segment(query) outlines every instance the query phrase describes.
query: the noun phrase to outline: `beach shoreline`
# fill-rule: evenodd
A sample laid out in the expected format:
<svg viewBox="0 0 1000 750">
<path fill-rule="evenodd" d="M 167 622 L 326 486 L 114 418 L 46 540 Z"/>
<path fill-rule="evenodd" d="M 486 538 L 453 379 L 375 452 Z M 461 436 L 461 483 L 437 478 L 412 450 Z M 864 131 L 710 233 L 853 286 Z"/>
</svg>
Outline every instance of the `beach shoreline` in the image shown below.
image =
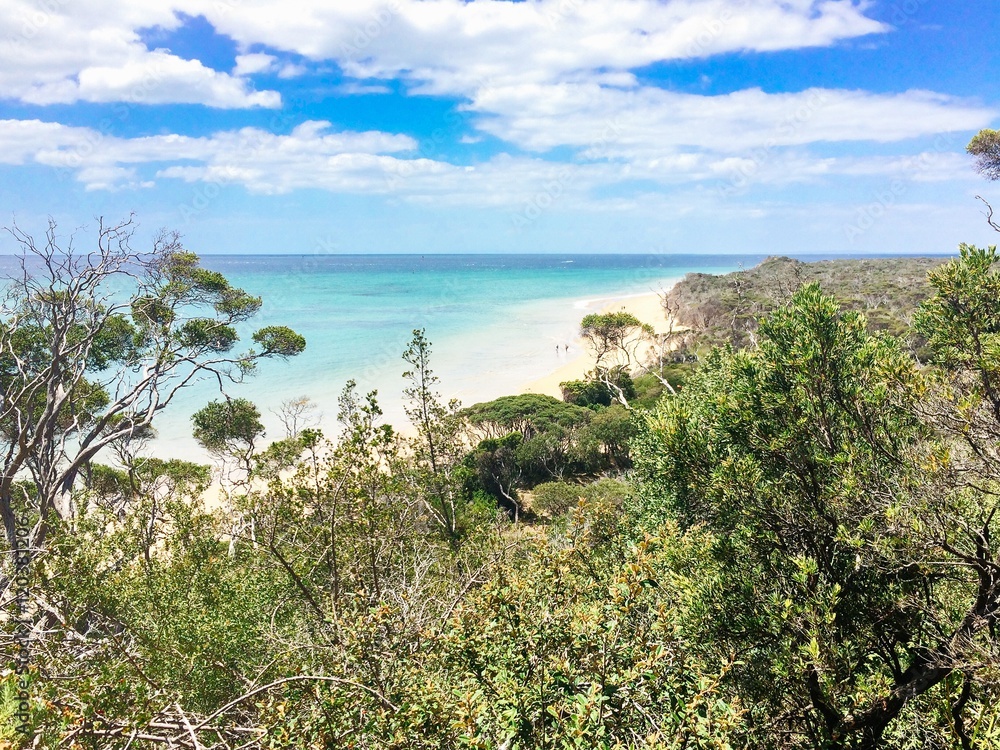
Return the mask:
<svg viewBox="0 0 1000 750">
<path fill-rule="evenodd" d="M 594 365 L 585 341 L 579 337 L 580 322 L 586 314 L 624 310 L 659 329 L 667 324 L 660 300 L 681 278 L 673 276 L 646 283 L 639 292 L 635 286 L 580 296 L 530 301 L 487 327 L 435 341 L 432 361 L 443 403 L 457 398 L 464 407 L 519 393 L 543 393 L 561 399 L 559 383 L 582 378 Z M 306 375 L 311 387 L 281 383 L 260 399 L 261 386 L 234 389 L 234 395 L 248 398 L 258 405 L 267 429 L 266 442 L 283 437 L 274 413 L 281 398 L 306 396 L 317 406 L 318 426 L 329 437 L 337 436 L 337 398 L 347 377 L 318 380 Z M 403 434 L 409 432 L 402 394 L 405 384 L 401 376 L 404 366 L 402 360 L 384 353 L 384 344 L 378 353 L 378 364 L 362 370 L 358 377 L 358 393 L 377 390 L 384 421 Z M 210 458 L 191 436 L 189 421 L 178 415 L 178 409 L 157 425 L 162 430 L 150 448 L 160 457 L 210 462 Z M 200 406 L 216 394 L 207 394 L 206 398 L 187 407 Z M 261 373 L 260 382 L 280 376 Z M 291 362 L 284 367 L 292 369 L 306 363 Z"/>
<path fill-rule="evenodd" d="M 574 309 L 580 309 L 580 319 L 591 313 L 609 313 L 622 311 L 630 313 L 642 322 L 652 325 L 658 332 L 666 328 L 667 322 L 663 301 L 665 296 L 680 280 L 673 280 L 659 292 L 648 292 L 581 300 L 574 304 Z M 533 393 L 562 398 L 560 383 L 573 380 L 581 380 L 594 366 L 593 355 L 589 352 L 585 341 L 578 336 L 572 343 L 575 356 L 541 377 L 523 384 L 517 392 L 526 394 Z"/>
</svg>

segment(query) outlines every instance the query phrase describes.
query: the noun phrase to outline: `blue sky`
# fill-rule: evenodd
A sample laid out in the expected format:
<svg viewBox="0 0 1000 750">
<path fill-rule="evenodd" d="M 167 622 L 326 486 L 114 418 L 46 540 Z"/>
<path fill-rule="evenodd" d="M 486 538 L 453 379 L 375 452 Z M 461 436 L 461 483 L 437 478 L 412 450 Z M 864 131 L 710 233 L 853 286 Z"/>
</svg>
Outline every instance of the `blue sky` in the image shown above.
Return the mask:
<svg viewBox="0 0 1000 750">
<path fill-rule="evenodd" d="M 996 77 L 1000 11 L 995 2 L 804 0 L 350 0 L 164 0 L 155 4 L 116 0 L 0 0 L 0 201 L 5 221 L 39 233 L 49 215 L 66 231 L 136 212 L 144 241 L 159 227 L 178 229 L 197 253 L 328 252 L 545 252 L 948 253 L 960 242 L 991 242 L 976 194 L 1000 200 L 1000 189 L 975 176 L 963 147 L 978 129 L 1000 124 Z"/>
</svg>

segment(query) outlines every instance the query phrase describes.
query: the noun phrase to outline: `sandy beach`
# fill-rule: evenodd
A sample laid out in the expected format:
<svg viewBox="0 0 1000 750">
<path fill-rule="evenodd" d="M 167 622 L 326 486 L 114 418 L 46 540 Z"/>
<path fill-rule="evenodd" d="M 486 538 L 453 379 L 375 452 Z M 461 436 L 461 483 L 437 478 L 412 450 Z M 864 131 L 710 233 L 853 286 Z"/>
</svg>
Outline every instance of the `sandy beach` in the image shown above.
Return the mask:
<svg viewBox="0 0 1000 750">
<path fill-rule="evenodd" d="M 560 383 L 583 378 L 593 367 L 593 357 L 583 339 L 577 336 L 559 347 L 569 344 L 569 351 L 561 350 L 556 356 L 561 363 L 541 377 L 525 382 L 508 382 L 504 385 L 491 384 L 496 391 L 492 394 L 479 393 L 480 399 L 466 397 L 465 404 L 515 393 L 537 393 L 561 398 Z M 572 314 L 575 318 L 577 329 L 579 321 L 588 314 L 624 311 L 631 313 L 642 322 L 651 324 L 657 332 L 665 332 L 669 326 L 662 304 L 663 296 L 677 282 L 667 282 L 660 291 L 576 300 L 573 304 Z M 397 405 L 390 400 L 388 404 L 388 419 L 399 433 L 406 436 L 413 436 L 413 429 L 401 412 L 401 403 Z M 208 507 L 222 507 L 225 503 L 218 480 L 215 480 L 203 497 Z M 210 464 L 211 458 L 189 438 L 184 448 L 184 455 Z M 328 436 L 336 436 L 338 428 L 326 415 L 321 426 Z M 552 355 L 546 344 L 544 350 L 547 355 Z"/>
<path fill-rule="evenodd" d="M 586 314 L 624 310 L 661 331 L 668 325 L 661 304 L 662 295 L 679 279 L 667 277 L 651 283 L 633 293 L 610 290 L 592 296 L 531 301 L 490 321 L 489 326 L 434 340 L 433 369 L 440 380 L 438 388 L 443 400 L 457 399 L 465 406 L 515 393 L 542 393 L 560 398 L 559 382 L 582 378 L 594 365 L 585 341 L 578 337 L 580 321 Z M 274 374 L 264 373 L 232 392 L 257 403 L 270 440 L 281 438 L 283 431 L 274 414 L 283 398 L 307 396 L 316 404 L 321 426 L 330 437 L 338 434 L 338 399 L 347 377 L 357 377 L 359 393 L 377 390 L 384 421 L 405 433 L 409 425 L 404 411 L 401 351 L 404 343 L 382 341 L 378 350 L 370 355 L 371 363 L 347 374 L 323 369 L 323 360 L 290 362 Z M 152 447 L 158 456 L 208 461 L 209 457 L 192 438 L 189 414 L 218 395 L 209 388 L 177 405 L 158 422 L 159 437 Z M 440 327 L 433 327 L 428 333 L 435 336 Z"/>
<path fill-rule="evenodd" d="M 613 298 L 607 298 L 584 301 L 578 304 L 581 319 L 586 315 L 592 313 L 629 312 L 642 322 L 651 324 L 657 332 L 664 332 L 668 325 L 662 304 L 663 296 L 673 286 L 672 284 L 661 292 L 652 292 Z M 559 384 L 566 381 L 582 379 L 587 372 L 593 368 L 593 358 L 584 340 L 578 337 L 570 345 L 569 357 L 567 361 L 544 376 L 525 384 L 519 391 L 523 393 L 536 393 L 561 398 L 561 390 Z"/>
</svg>

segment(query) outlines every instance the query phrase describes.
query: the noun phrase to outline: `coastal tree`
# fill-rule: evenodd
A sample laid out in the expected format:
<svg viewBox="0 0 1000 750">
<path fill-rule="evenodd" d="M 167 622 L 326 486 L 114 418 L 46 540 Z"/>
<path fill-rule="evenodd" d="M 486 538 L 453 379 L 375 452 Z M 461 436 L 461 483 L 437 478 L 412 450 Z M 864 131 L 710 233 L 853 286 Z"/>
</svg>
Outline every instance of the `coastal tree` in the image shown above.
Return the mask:
<svg viewBox="0 0 1000 750">
<path fill-rule="evenodd" d="M 552 527 L 512 529 L 483 502 L 462 505 L 457 536 L 445 535 L 426 503 L 437 496 L 428 445 L 407 444 L 384 421 L 374 393 L 360 395 L 349 381 L 340 398 L 340 433 L 332 444 L 310 429 L 252 454 L 256 481 L 233 504 L 256 519 L 254 542 L 227 556 L 226 543 L 247 530 L 232 527 L 231 509 L 200 506 L 207 467 L 140 459 L 130 472 L 92 463 L 83 469 L 75 498 L 88 509 L 52 532 L 40 571 L 48 606 L 33 646 L 47 677 L 32 684 L 33 747 L 358 747 L 440 750 L 477 747 L 751 748 L 833 750 L 1000 747 L 996 623 L 1000 602 L 995 516 L 1000 480 L 1000 282 L 995 251 L 964 247 L 960 258 L 931 275 L 930 296 L 914 320 L 929 353 L 915 364 L 902 337 L 873 332 L 872 321 L 810 287 L 775 305 L 744 352 L 723 348 L 648 417 L 616 406 L 584 408 L 535 394 L 500 399 L 457 413 L 478 443 L 465 460 L 485 488 L 510 496 Z M 253 441 L 260 427 L 255 408 L 217 400 L 199 429 L 203 443 L 228 448 L 233 437 Z M 429 386 L 410 403 L 428 422 L 442 405 L 428 366 L 428 346 L 418 340 L 410 358 Z M 0 717 L 17 710 L 16 674 L 0 674 Z M 637 455 L 639 478 L 583 484 L 582 477 L 623 469 Z M 527 487 L 555 458 L 569 480 Z M 447 434 L 433 433 L 434 457 L 446 456 Z M 0 746 L 23 740 L 0 726 Z"/>
<path fill-rule="evenodd" d="M 559 383 L 563 401 L 570 404 L 587 407 L 592 409 L 604 406 L 609 406 L 616 401 L 627 404 L 637 395 L 633 378 L 625 366 L 617 366 L 612 368 L 598 369 L 585 374 L 585 379 Z"/>
<path fill-rule="evenodd" d="M 285 430 L 286 438 L 295 438 L 304 430 L 311 429 L 316 427 L 322 415 L 318 411 L 318 406 L 307 396 L 300 396 L 283 400 L 279 408 L 274 411 Z"/>
<path fill-rule="evenodd" d="M 523 445 L 523 439 L 520 433 L 513 432 L 499 439 L 489 438 L 482 441 L 465 459 L 465 463 L 471 471 L 469 483 L 471 489 L 480 489 L 497 500 L 499 505 L 504 508 L 515 522 L 520 519 L 522 508 L 517 488 L 523 477 L 523 467 L 518 459 L 518 451 Z"/>
<path fill-rule="evenodd" d="M 653 333 L 653 327 L 642 322 L 634 315 L 623 310 L 615 312 L 590 314 L 584 317 L 581 323 L 580 335 L 587 340 L 594 354 L 596 367 L 600 367 L 609 358 L 615 359 L 617 364 L 621 364 L 629 368 L 636 364 L 639 357 L 638 349 Z"/>
<path fill-rule="evenodd" d="M 458 533 L 458 523 L 460 492 L 460 479 L 456 476 L 464 451 L 460 405 L 456 399 L 443 404 L 437 389 L 439 381 L 430 366 L 431 345 L 423 329 L 416 329 L 402 357 L 409 367 L 402 375 L 408 384 L 403 392 L 406 414 L 416 431 L 416 437 L 412 442 L 413 451 L 414 485 L 419 488 L 425 509 L 448 536 L 455 537 Z"/>
<path fill-rule="evenodd" d="M 491 496 L 517 520 L 523 512 L 519 490 L 528 489 L 542 482 L 626 471 L 631 465 L 628 445 L 634 434 L 632 415 L 620 405 L 598 406 L 597 410 L 561 401 L 545 394 L 524 394 L 503 397 L 464 409 L 463 415 L 468 421 L 472 435 L 480 441 L 464 461 L 471 474 L 466 478 L 466 491 L 471 494 L 481 491 Z"/>
<path fill-rule="evenodd" d="M 967 152 L 975 157 L 977 171 L 985 178 L 992 181 L 1000 180 L 1000 131 L 989 129 L 983 129 L 971 140 L 967 147 Z"/>
<path fill-rule="evenodd" d="M 649 419 L 636 453 L 648 512 L 712 534 L 711 553 L 720 571 L 693 627 L 719 651 L 747 655 L 730 675 L 750 711 L 751 743 L 816 748 L 877 748 L 908 735 L 909 722 L 941 714 L 950 722 L 929 731 L 952 732 L 971 748 L 971 729 L 993 702 L 992 630 L 1000 595 L 993 543 L 995 496 L 991 476 L 973 469 L 975 449 L 958 466 L 950 436 L 966 441 L 956 419 L 970 408 L 993 420 L 990 392 L 995 363 L 974 357 L 976 334 L 963 332 L 976 312 L 989 312 L 985 325 L 997 315 L 985 256 L 965 250 L 961 260 L 930 276 L 938 294 L 923 307 L 921 329 L 941 356 L 962 368 L 954 400 L 928 399 L 928 384 L 896 338 L 867 332 L 863 315 L 843 311 L 815 285 L 807 286 L 760 324 L 757 349 L 715 352 L 678 397 L 664 401 Z M 935 430 L 929 428 L 921 412 L 925 403 L 935 403 Z M 956 289 L 982 304 L 976 308 L 954 298 Z M 937 714 L 938 700 L 949 708 Z"/>
<path fill-rule="evenodd" d="M 264 427 L 260 419 L 261 415 L 254 402 L 241 398 L 226 398 L 222 401 L 214 400 L 192 415 L 193 436 L 197 442 L 217 460 L 223 485 L 228 488 L 244 486 L 250 481 L 254 471 L 254 455 L 260 441 L 265 435 Z"/>
<path fill-rule="evenodd" d="M 588 342 L 594 357 L 594 370 L 587 377 L 604 385 L 622 405 L 628 406 L 628 394 L 621 384 L 622 374 L 628 375 L 641 361 L 640 348 L 649 343 L 654 334 L 654 328 L 623 309 L 616 312 L 588 314 L 581 322 L 580 335 Z"/>
<path fill-rule="evenodd" d="M 977 172 L 988 180 L 993 181 L 1000 180 L 1000 131 L 989 129 L 983 129 L 971 140 L 967 147 L 967 152 L 975 158 L 975 167 Z M 981 196 L 976 196 L 986 207 L 986 215 L 989 225 L 995 230 L 1000 232 L 1000 225 L 994 217 L 994 210 L 992 204 Z"/>
<path fill-rule="evenodd" d="M 236 457 L 242 462 L 249 461 L 257 441 L 264 433 L 264 428 L 260 420 L 260 412 L 250 400 L 240 398 L 211 402 L 193 415 L 192 420 L 194 426 L 193 435 L 200 445 L 215 455 Z"/>
<path fill-rule="evenodd" d="M 475 435 L 481 439 L 502 437 L 512 432 L 518 432 L 526 440 L 557 427 L 569 428 L 589 422 L 593 415 L 590 410 L 571 404 L 567 404 L 549 395 L 528 393 L 517 395 L 505 396 L 468 407 L 461 414 L 467 419 Z"/>
<path fill-rule="evenodd" d="M 92 247 L 78 251 L 73 238 L 62 238 L 51 220 L 43 238 L 38 240 L 16 226 L 9 230 L 19 249 L 17 272 L 5 280 L 0 309 L 0 514 L 10 549 L 41 550 L 53 519 L 69 520 L 75 513 L 73 491 L 81 472 L 102 450 L 147 433 L 156 416 L 169 406 L 181 390 L 200 379 L 211 378 L 221 387 L 249 376 L 262 359 L 294 357 L 305 348 L 305 339 L 286 327 L 269 326 L 252 333 L 252 346 L 239 352 L 237 326 L 249 321 L 261 307 L 261 299 L 231 285 L 222 274 L 201 267 L 197 256 L 184 248 L 178 233 L 160 232 L 146 253 L 131 248 L 136 226 L 131 218 L 111 225 L 99 220 Z M 29 537 L 17 539 L 18 524 L 30 524 Z"/>
</svg>

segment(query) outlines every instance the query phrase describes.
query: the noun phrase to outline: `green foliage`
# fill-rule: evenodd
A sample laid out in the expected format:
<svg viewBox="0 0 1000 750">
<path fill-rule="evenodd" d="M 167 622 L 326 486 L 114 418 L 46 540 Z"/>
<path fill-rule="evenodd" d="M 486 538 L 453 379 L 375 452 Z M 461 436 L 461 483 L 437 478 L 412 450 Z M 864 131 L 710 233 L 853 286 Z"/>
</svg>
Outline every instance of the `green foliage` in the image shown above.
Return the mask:
<svg viewBox="0 0 1000 750">
<path fill-rule="evenodd" d="M 976 158 L 976 170 L 986 179 L 994 181 L 1000 179 L 1000 132 L 990 129 L 983 129 L 971 140 L 967 147 L 967 152 Z"/>
<path fill-rule="evenodd" d="M 630 445 L 637 432 L 635 421 L 632 414 L 620 405 L 616 404 L 598 411 L 589 424 L 582 430 L 575 453 L 580 458 L 582 465 L 600 470 L 609 469 L 619 472 L 623 472 L 631 468 Z"/>
<path fill-rule="evenodd" d="M 592 416 L 591 411 L 582 407 L 565 403 L 551 396 L 540 394 L 522 394 L 503 397 L 463 409 L 462 414 L 483 437 L 495 439 L 516 431 L 527 441 L 538 434 L 559 430 L 572 429 L 588 422 Z"/>
<path fill-rule="evenodd" d="M 629 402 L 636 396 L 636 388 L 633 379 L 626 368 L 621 365 L 603 373 L 603 377 L 598 379 L 596 371 L 589 373 L 587 379 L 580 381 L 571 381 L 560 383 L 563 401 L 567 403 L 590 408 L 605 406 L 610 406 L 620 394 Z M 611 385 L 615 387 L 613 392 Z"/>
<path fill-rule="evenodd" d="M 417 438 L 410 443 L 413 451 L 412 467 L 416 485 L 424 489 L 421 500 L 427 510 L 446 534 L 454 538 L 458 535 L 462 502 L 461 489 L 465 476 L 460 467 L 465 450 L 462 432 L 463 425 L 459 402 L 454 400 L 442 405 L 440 395 L 436 390 L 439 380 L 430 367 L 431 346 L 423 329 L 413 330 L 413 337 L 404 352 L 403 359 L 411 368 L 402 375 L 409 383 L 403 394 L 406 401 L 406 413 L 417 432 Z"/>
<path fill-rule="evenodd" d="M 90 349 L 87 366 L 98 371 L 107 369 L 116 363 L 127 362 L 135 357 L 139 340 L 139 335 L 137 329 L 124 314 L 112 314 L 105 319 Z"/>
<path fill-rule="evenodd" d="M 578 484 L 567 482 L 548 482 L 540 484 L 531 490 L 531 511 L 541 516 L 551 518 L 562 516 L 582 503 L 595 507 L 619 508 L 629 493 L 629 485 L 620 480 L 604 478 L 596 482 L 588 484 Z"/>
<path fill-rule="evenodd" d="M 573 470 L 571 452 L 580 431 L 593 417 L 593 412 L 586 408 L 564 403 L 553 397 L 537 394 L 504 397 L 464 409 L 461 414 L 483 439 L 463 461 L 467 470 L 465 488 L 467 496 L 481 490 L 492 496 L 516 518 L 520 509 L 517 490 Z"/>
<path fill-rule="evenodd" d="M 277 356 L 285 358 L 297 355 L 304 351 L 306 344 L 305 338 L 284 326 L 270 326 L 261 329 L 253 334 L 253 339 L 262 349 L 262 353 L 266 356 Z"/>
<path fill-rule="evenodd" d="M 0 509 L 7 547 L 17 547 L 14 507 L 27 496 L 35 522 L 24 544 L 33 556 L 45 552 L 45 540 L 54 524 L 67 523 L 72 529 L 78 509 L 71 495 L 93 462 L 114 453 L 125 463 L 150 433 L 152 422 L 180 391 L 208 371 L 221 383 L 241 380 L 261 358 L 298 354 L 305 342 L 288 329 L 270 328 L 256 334 L 265 351 L 233 353 L 238 341 L 237 326 L 249 320 L 260 308 L 261 299 L 233 286 L 219 273 L 202 268 L 196 255 L 182 248 L 178 234 L 160 233 L 147 254 L 134 251 L 129 247 L 135 228 L 131 218 L 112 227 L 99 220 L 94 246 L 85 253 L 61 247 L 54 223 L 50 222 L 42 243 L 15 227 L 9 230 L 24 256 L 24 273 L 7 279 L 0 319 Z M 29 477 L 34 486 L 28 495 L 14 494 L 15 483 Z M 217 447 L 221 438 L 202 425 L 203 436 Z M 0 581 L 9 581 L 9 570 L 3 569 Z"/>
<path fill-rule="evenodd" d="M 827 293 L 836 297 L 845 308 L 863 313 L 870 328 L 904 338 L 915 348 L 923 344 L 907 324 L 914 310 L 932 292 L 926 279 L 928 272 L 945 261 L 931 258 L 889 258 L 820 261 L 808 263 L 784 257 L 771 257 L 751 269 L 723 275 L 689 274 L 670 291 L 668 302 L 679 323 L 691 328 L 679 340 L 680 349 L 671 356 L 676 362 L 684 362 L 684 354 L 705 355 L 712 347 L 728 345 L 739 348 L 751 345 L 760 319 L 787 302 L 805 284 L 818 282 Z"/>
<path fill-rule="evenodd" d="M 662 395 L 650 412 L 596 403 L 587 408 L 542 396 L 514 396 L 461 410 L 440 402 L 424 331 L 416 331 L 407 352 L 407 409 L 417 435 L 405 439 L 384 423 L 376 393 L 360 394 L 352 381 L 341 394 L 337 440 L 307 428 L 250 455 L 260 432 L 259 414 L 249 401 L 212 402 L 195 420 L 202 444 L 244 452 L 247 481 L 209 510 L 196 499 L 211 479 L 206 466 L 136 457 L 141 431 L 115 444 L 116 466 L 88 461 L 73 489 L 73 516 L 56 521 L 32 583 L 40 617 L 30 706 L 37 747 L 112 747 L 381 748 L 404 750 L 624 748 L 814 750 L 989 748 L 1000 743 L 1000 663 L 996 658 L 1000 557 L 994 549 L 1000 493 L 1000 397 L 1000 282 L 995 251 L 963 247 L 959 258 L 934 270 L 915 322 L 933 366 L 915 361 L 905 340 L 874 329 L 866 317 L 807 283 L 752 327 L 752 347 L 716 349 L 689 373 L 676 394 Z M 166 288 L 243 313 L 255 305 L 180 255 L 165 277 Z M 44 337 L 24 329 L 7 333 L 28 360 L 44 361 Z M 109 323 L 105 361 L 139 344 Z M 636 378 L 634 407 L 662 394 L 653 374 Z M 164 310 L 142 302 L 145 328 L 178 325 Z M 12 680 L 0 674 L 0 716 L 12 712 Z M 11 486 L 26 507 L 37 500 L 36 484 Z M 78 385 L 78 403 L 100 404 L 99 389 Z M 497 501 L 519 518 L 546 524 L 508 523 Z M 19 365 L 0 356 L 0 373 Z"/>
<path fill-rule="evenodd" d="M 588 314 L 581 322 L 581 333 L 584 337 L 595 341 L 599 340 L 613 343 L 622 341 L 629 335 L 637 331 L 652 332 L 652 327 L 643 323 L 631 313 L 624 311 Z"/>
<path fill-rule="evenodd" d="M 648 373 L 635 378 L 635 384 L 636 392 L 633 404 L 636 408 L 651 408 L 657 399 L 666 389 L 661 380 L 652 373 Z M 672 361 L 663 363 L 657 374 L 668 382 L 674 390 L 681 390 L 697 368 L 697 361 L 693 359 L 683 361 Z"/>
<path fill-rule="evenodd" d="M 96 501 L 106 506 L 130 502 L 138 498 L 152 496 L 166 487 L 170 487 L 170 492 L 195 497 L 207 488 L 211 479 L 209 467 L 177 459 L 166 460 L 150 457 L 138 458 L 126 468 L 122 469 L 100 464 L 89 465 L 86 475 L 86 490 L 95 496 Z"/>
<path fill-rule="evenodd" d="M 545 543 L 517 569 L 506 570 L 467 600 L 456 614 L 444 636 L 450 666 L 462 677 L 454 692 L 461 694 L 457 707 L 458 742 L 467 747 L 552 748 L 727 748 L 727 737 L 739 723 L 740 708 L 724 700 L 718 690 L 718 678 L 693 659 L 676 636 L 674 617 L 679 598 L 662 540 L 649 538 L 630 548 L 619 562 L 603 558 L 588 547 L 585 530 L 577 527 L 578 541 L 562 547 Z"/>
<path fill-rule="evenodd" d="M 204 512 L 197 498 L 208 482 L 208 468 L 180 462 L 148 459 L 135 468 L 133 482 L 107 467 L 93 474 L 117 481 L 96 483 L 87 493 L 94 501 L 71 533 L 60 533 L 51 542 L 51 552 L 37 567 L 40 588 L 57 597 L 59 627 L 46 644 L 43 658 L 47 672 L 61 676 L 58 682 L 39 680 L 34 692 L 55 714 L 40 724 L 54 747 L 59 730 L 78 728 L 83 721 L 123 716 L 134 722 L 146 721 L 161 710 L 165 696 L 181 695 L 189 710 L 210 711 L 243 687 L 238 670 L 264 668 L 257 645 L 268 627 L 268 604 L 279 594 L 274 585 L 226 554 L 221 519 Z M 64 703 L 66 680 L 72 685 L 76 702 Z M 89 645 L 86 659 L 73 658 L 82 642 Z"/>
<path fill-rule="evenodd" d="M 701 602 L 697 629 L 723 648 L 748 655 L 732 675 L 751 712 L 754 743 L 788 746 L 771 735 L 773 716 L 780 712 L 797 744 L 814 747 L 850 739 L 866 747 L 881 740 L 907 700 L 883 697 L 925 669 L 924 653 L 960 621 L 952 603 L 956 591 L 935 572 L 927 553 L 934 545 L 924 531 L 929 517 L 946 512 L 948 501 L 933 510 L 935 496 L 923 489 L 926 433 L 916 414 L 927 387 L 896 339 L 868 332 L 863 316 L 843 311 L 815 286 L 807 286 L 761 324 L 759 349 L 715 353 L 677 398 L 665 400 L 650 418 L 636 453 L 647 503 L 640 512 L 650 524 L 674 516 L 690 527 L 701 525 L 713 534 L 712 555 L 721 567 L 708 598 Z"/>
<path fill-rule="evenodd" d="M 463 460 L 466 494 L 470 497 L 481 491 L 494 499 L 510 512 L 516 519 L 521 509 L 517 488 L 523 479 L 523 468 L 519 464 L 518 450 L 523 445 L 524 441 L 520 433 L 512 433 L 502 438 L 488 438 L 480 442 Z"/>
<path fill-rule="evenodd" d="M 527 394 L 507 397 L 468 408 L 462 412 L 479 435 L 486 435 L 464 459 L 466 496 L 482 492 L 490 495 L 517 518 L 522 510 L 518 490 L 529 489 L 538 483 L 570 477 L 591 477 L 605 472 L 619 473 L 631 468 L 629 445 L 635 433 L 635 425 L 629 412 L 619 405 L 592 409 L 565 403 L 546 395 Z"/>
<path fill-rule="evenodd" d="M 221 273 L 202 268 L 197 254 L 177 248 L 171 248 L 171 250 L 155 260 L 157 275 L 166 282 L 161 287 L 162 299 L 171 302 L 189 300 L 198 304 L 209 306 L 218 314 L 236 322 L 247 320 L 258 312 L 262 303 L 261 299 L 232 286 Z"/>
<path fill-rule="evenodd" d="M 179 330 L 177 338 L 179 344 L 185 347 L 196 348 L 215 353 L 222 353 L 230 351 L 239 339 L 234 327 L 220 324 L 215 319 L 197 318 L 190 320 L 183 324 Z"/>
<path fill-rule="evenodd" d="M 601 364 L 610 356 L 614 362 L 615 366 L 624 367 L 627 372 L 636 362 L 637 349 L 643 340 L 655 333 L 651 325 L 643 323 L 632 314 L 625 311 L 589 314 L 582 319 L 580 331 L 581 337 L 588 341 L 595 357 L 595 370 L 608 369 Z"/>
<path fill-rule="evenodd" d="M 920 307 L 913 324 L 926 338 L 937 362 L 950 369 L 969 368 L 985 375 L 989 383 L 1000 369 L 1000 306 L 996 303 L 1000 296 L 1000 272 L 997 268 L 997 250 L 995 246 L 984 249 L 962 244 L 959 258 L 932 271 L 928 277 L 936 293 Z"/>
<path fill-rule="evenodd" d="M 580 406 L 592 408 L 596 406 L 609 406 L 612 402 L 613 398 L 610 388 L 603 382 L 592 380 L 577 380 L 563 382 L 559 384 L 564 402 Z"/>
<path fill-rule="evenodd" d="M 247 399 L 238 398 L 211 402 L 193 415 L 192 420 L 194 427 L 193 434 L 198 443 L 211 453 L 222 455 L 237 454 L 241 455 L 252 450 L 255 441 L 263 435 L 264 427 L 260 420 L 260 413 L 256 406 Z"/>
</svg>

